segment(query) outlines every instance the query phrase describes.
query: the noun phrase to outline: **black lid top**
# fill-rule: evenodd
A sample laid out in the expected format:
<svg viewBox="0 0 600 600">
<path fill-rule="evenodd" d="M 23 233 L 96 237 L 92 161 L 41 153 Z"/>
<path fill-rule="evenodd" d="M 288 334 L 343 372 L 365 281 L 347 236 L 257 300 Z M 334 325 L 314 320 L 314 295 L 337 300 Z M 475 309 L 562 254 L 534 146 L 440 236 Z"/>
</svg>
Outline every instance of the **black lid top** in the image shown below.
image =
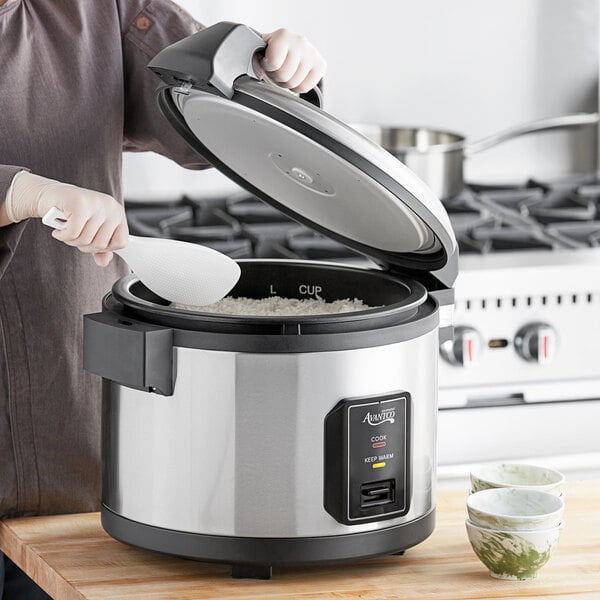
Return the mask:
<svg viewBox="0 0 600 600">
<path fill-rule="evenodd" d="M 173 69 L 178 63 L 180 52 L 176 44 L 162 51 L 149 66 L 173 87 L 159 89 L 159 105 L 163 113 L 187 141 L 216 167 L 245 188 L 292 218 L 368 256 L 388 269 L 412 272 L 415 277 L 430 271 L 444 286 L 452 287 L 457 273 L 457 245 L 447 214 L 442 204 L 416 175 L 385 150 L 319 108 L 278 87 L 252 77 L 251 59 L 261 37 L 245 26 L 221 23 L 214 27 L 219 28 L 220 38 L 211 27 L 185 40 L 186 68 L 177 68 L 178 77 L 174 79 Z M 238 77 L 230 81 L 218 74 L 220 64 L 227 63 L 227 73 L 235 72 L 226 56 L 240 58 Z M 189 74 L 189 55 L 195 55 L 204 66 L 194 74 Z M 203 79 L 209 71 L 214 73 L 209 80 Z M 212 55 L 211 68 L 204 63 Z"/>
</svg>

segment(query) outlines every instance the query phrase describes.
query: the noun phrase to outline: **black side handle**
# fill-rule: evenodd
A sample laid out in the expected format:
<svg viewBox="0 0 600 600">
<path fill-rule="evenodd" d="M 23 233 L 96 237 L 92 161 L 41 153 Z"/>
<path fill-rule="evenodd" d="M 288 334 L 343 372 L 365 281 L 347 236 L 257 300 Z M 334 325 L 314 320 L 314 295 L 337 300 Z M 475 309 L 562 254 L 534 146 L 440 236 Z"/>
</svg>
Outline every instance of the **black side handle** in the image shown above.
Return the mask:
<svg viewBox="0 0 600 600">
<path fill-rule="evenodd" d="M 135 321 L 107 312 L 84 315 L 84 349 L 83 366 L 86 371 L 126 386 L 166 395 L 172 395 L 174 384 L 173 351 L 173 333 L 172 329 Z"/>
</svg>

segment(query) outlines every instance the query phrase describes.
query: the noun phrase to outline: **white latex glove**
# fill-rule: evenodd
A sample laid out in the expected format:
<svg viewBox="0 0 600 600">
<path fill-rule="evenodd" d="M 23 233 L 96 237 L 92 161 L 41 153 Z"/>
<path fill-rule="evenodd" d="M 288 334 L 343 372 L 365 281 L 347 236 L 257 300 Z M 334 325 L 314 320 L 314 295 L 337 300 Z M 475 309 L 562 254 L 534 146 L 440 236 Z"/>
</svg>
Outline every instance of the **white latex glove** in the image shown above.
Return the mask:
<svg viewBox="0 0 600 600">
<path fill-rule="evenodd" d="M 93 254 L 95 262 L 100 266 L 107 266 L 113 257 L 112 250 L 123 248 L 127 242 L 128 230 L 124 208 L 113 198 L 109 195 L 67 184 L 22 171 L 15 176 L 5 202 L 6 214 L 10 222 L 17 222 L 29 218 L 42 218 L 52 206 L 60 209 L 68 218 L 66 230 L 53 230 L 52 236 L 70 246 L 78 248 L 81 252 Z"/>
<path fill-rule="evenodd" d="M 263 39 L 267 44 L 265 55 L 260 61 L 260 66 L 270 79 L 282 87 L 301 93 L 309 91 L 323 78 L 326 68 L 326 62 L 316 48 L 304 37 L 285 29 L 279 29 L 271 33 L 263 34 Z M 263 73 L 258 73 L 261 77 Z"/>
</svg>

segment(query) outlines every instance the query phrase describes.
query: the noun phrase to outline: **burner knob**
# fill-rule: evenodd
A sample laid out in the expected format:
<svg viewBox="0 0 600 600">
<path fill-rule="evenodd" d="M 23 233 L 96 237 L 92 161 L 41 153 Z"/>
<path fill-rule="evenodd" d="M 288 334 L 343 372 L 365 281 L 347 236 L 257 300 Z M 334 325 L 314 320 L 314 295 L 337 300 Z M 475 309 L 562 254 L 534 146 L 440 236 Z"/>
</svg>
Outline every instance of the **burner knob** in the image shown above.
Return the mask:
<svg viewBox="0 0 600 600">
<path fill-rule="evenodd" d="M 446 361 L 455 366 L 473 367 L 478 365 L 482 347 L 481 337 L 477 331 L 471 327 L 459 326 L 454 329 L 454 338 L 443 343 L 440 347 L 440 354 Z"/>
<path fill-rule="evenodd" d="M 556 352 L 557 340 L 557 336 L 555 331 L 550 325 L 543 323 L 533 323 L 523 326 L 517 333 L 514 340 L 514 345 L 517 352 L 523 359 L 529 362 L 536 362 L 540 364 L 545 364 L 552 361 Z"/>
</svg>

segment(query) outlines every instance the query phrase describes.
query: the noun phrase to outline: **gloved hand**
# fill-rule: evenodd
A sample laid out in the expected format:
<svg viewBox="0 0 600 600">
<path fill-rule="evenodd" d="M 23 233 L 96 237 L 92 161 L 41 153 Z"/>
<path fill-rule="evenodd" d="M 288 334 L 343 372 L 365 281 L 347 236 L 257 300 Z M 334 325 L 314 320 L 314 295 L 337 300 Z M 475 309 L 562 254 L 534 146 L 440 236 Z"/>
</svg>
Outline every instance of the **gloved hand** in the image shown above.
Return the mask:
<svg viewBox="0 0 600 600">
<path fill-rule="evenodd" d="M 270 79 L 282 87 L 301 93 L 309 91 L 322 79 L 326 69 L 326 62 L 316 48 L 304 37 L 285 29 L 279 29 L 274 32 L 262 35 L 267 45 L 265 55 L 259 62 L 260 66 Z M 264 75 L 259 72 L 259 76 Z"/>
<path fill-rule="evenodd" d="M 67 216 L 67 226 L 65 230 L 53 230 L 52 236 L 70 246 L 78 248 L 81 252 L 93 254 L 95 262 L 100 266 L 107 266 L 113 257 L 112 250 L 123 248 L 127 244 L 128 229 L 124 209 L 116 200 L 109 195 L 67 184 L 22 171 L 15 176 L 5 202 L 6 214 L 10 222 L 17 222 L 29 218 L 42 218 L 52 206 L 59 209 Z"/>
</svg>

